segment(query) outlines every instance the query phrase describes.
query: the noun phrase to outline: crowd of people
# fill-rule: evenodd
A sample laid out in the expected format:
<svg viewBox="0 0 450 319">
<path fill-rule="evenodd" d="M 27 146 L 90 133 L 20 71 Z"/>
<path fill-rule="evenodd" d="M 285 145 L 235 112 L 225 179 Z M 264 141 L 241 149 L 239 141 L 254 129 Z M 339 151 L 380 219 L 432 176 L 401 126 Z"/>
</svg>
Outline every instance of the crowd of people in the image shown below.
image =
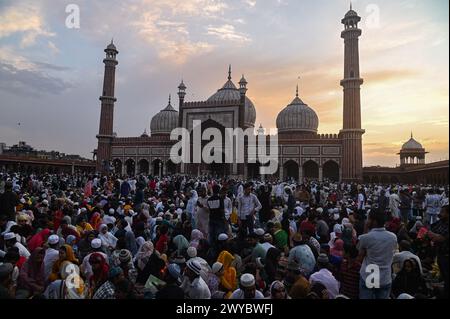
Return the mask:
<svg viewBox="0 0 450 319">
<path fill-rule="evenodd" d="M 448 186 L 418 185 L 383 185 L 348 183 L 247 180 L 176 175 L 159 177 L 141 175 L 133 177 L 92 175 L 25 175 L 17 173 L 1 173 L 0 178 L 0 298 L 35 299 L 318 299 L 427 299 L 448 297 L 448 261 L 449 257 L 448 216 Z"/>
</svg>

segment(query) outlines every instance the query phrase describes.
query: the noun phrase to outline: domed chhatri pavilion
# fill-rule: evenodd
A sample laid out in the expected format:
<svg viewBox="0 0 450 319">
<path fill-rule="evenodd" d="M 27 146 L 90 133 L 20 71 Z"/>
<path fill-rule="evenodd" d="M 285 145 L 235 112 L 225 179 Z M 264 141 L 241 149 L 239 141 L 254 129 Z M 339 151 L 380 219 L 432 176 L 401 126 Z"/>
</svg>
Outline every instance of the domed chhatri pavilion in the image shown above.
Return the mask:
<svg viewBox="0 0 450 319">
<path fill-rule="evenodd" d="M 141 173 L 157 175 L 176 173 L 199 175 L 209 174 L 239 178 L 258 177 L 260 163 L 230 164 L 223 163 L 173 164 L 170 159 L 170 150 L 176 141 L 170 140 L 170 132 L 177 127 L 182 127 L 192 131 L 194 120 L 201 120 L 202 131 L 213 126 L 223 132 L 225 128 L 255 128 L 256 108 L 247 93 L 247 81 L 243 75 L 237 86 L 233 83 L 231 66 L 229 67 L 227 80 L 220 89 L 205 101 L 193 102 L 185 101 L 187 87 L 182 80 L 178 87 L 178 111 L 173 107 L 171 97 L 166 106 L 150 120 L 150 133 L 144 132 L 140 137 L 117 137 L 113 131 L 114 92 L 117 49 L 112 42 L 106 49 L 104 84 L 101 107 L 100 124 L 97 153 L 97 171 L 114 170 L 118 173 L 131 175 Z M 319 118 L 314 109 L 300 98 L 298 86 L 294 99 L 278 115 L 276 122 L 278 132 L 279 154 L 279 166 L 276 175 L 282 179 L 291 178 L 299 180 L 307 179 L 343 181 L 363 181 L 362 160 L 362 136 L 365 132 L 361 127 L 360 87 L 363 83 L 359 69 L 359 38 L 363 32 L 357 27 L 361 19 L 355 11 L 350 10 L 341 21 L 344 26 L 341 36 L 345 43 L 344 66 L 344 79 L 339 83 L 343 88 L 343 129 L 337 134 L 318 134 Z M 263 134 L 264 129 L 260 126 L 256 134 Z M 419 153 L 407 153 L 417 157 L 421 158 Z"/>
</svg>

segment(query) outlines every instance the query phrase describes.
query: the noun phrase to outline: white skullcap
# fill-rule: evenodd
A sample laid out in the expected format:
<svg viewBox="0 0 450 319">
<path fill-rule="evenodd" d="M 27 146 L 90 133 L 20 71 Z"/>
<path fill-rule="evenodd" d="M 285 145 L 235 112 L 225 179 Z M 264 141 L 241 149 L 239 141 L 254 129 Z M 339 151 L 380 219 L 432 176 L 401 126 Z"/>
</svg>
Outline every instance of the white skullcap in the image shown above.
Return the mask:
<svg viewBox="0 0 450 319">
<path fill-rule="evenodd" d="M 404 293 L 400 294 L 397 298 L 398 299 L 414 299 L 414 297 L 406 293 Z"/>
<path fill-rule="evenodd" d="M 187 263 L 187 267 L 191 270 L 197 275 L 200 275 L 202 269 L 201 265 L 198 261 L 190 259 Z"/>
<path fill-rule="evenodd" d="M 109 209 L 109 214 L 112 215 L 115 213 L 115 210 L 112 208 Z"/>
<path fill-rule="evenodd" d="M 197 256 L 197 250 L 196 248 L 191 246 L 191 248 L 190 246 L 187 250 L 187 253 L 190 258 L 193 258 Z"/>
<path fill-rule="evenodd" d="M 26 200 L 23 198 L 21 198 L 20 201 L 22 204 L 26 203 Z"/>
<path fill-rule="evenodd" d="M 98 238 L 96 238 L 92 240 L 91 243 L 91 247 L 95 249 L 97 249 L 101 247 L 102 243 L 100 239 Z"/>
<path fill-rule="evenodd" d="M 9 233 L 5 233 L 4 236 L 4 240 L 10 240 L 16 238 L 16 237 L 15 233 L 11 232 L 7 232 Z"/>
<path fill-rule="evenodd" d="M 225 241 L 229 239 L 227 238 L 229 238 L 227 234 L 223 233 L 222 233 L 218 236 L 218 240 L 221 241 Z"/>
<path fill-rule="evenodd" d="M 265 232 L 264 229 L 260 228 L 257 228 L 254 232 L 255 234 L 259 236 L 263 236 Z"/>
<path fill-rule="evenodd" d="M 48 199 L 47 201 L 46 199 L 42 201 L 43 206 L 44 205 L 48 205 L 49 204 Z"/>
<path fill-rule="evenodd" d="M 51 244 L 58 244 L 60 240 L 59 237 L 59 236 L 54 234 L 54 235 L 49 236 L 48 239 L 48 243 Z"/>
<path fill-rule="evenodd" d="M 321 214 L 322 212 L 323 214 L 323 209 L 324 208 L 320 207 L 316 209 L 317 212 Z"/>
<path fill-rule="evenodd" d="M 215 262 L 212 266 L 212 271 L 215 275 L 216 274 L 223 269 L 223 264 L 219 262 Z"/>
<path fill-rule="evenodd" d="M 252 274 L 246 273 L 241 276 L 240 281 L 241 285 L 245 288 L 251 287 L 255 285 L 255 278 Z"/>
</svg>

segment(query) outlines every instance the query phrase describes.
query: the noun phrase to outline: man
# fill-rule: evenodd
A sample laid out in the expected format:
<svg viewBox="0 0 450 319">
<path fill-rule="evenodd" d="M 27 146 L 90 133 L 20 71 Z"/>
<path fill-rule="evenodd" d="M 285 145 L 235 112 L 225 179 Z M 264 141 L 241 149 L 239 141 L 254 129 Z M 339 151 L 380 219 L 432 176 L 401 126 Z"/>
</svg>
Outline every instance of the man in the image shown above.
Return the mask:
<svg viewBox="0 0 450 319">
<path fill-rule="evenodd" d="M 119 267 L 114 267 L 109 270 L 108 277 L 108 281 L 101 285 L 95 293 L 92 299 L 115 299 L 115 288 L 116 284 L 125 278 L 123 272 L 123 270 Z"/>
<path fill-rule="evenodd" d="M 426 219 L 425 221 L 426 225 L 430 225 L 434 224 L 437 220 L 437 217 L 440 211 L 441 204 L 440 206 L 441 196 L 433 189 L 431 189 L 426 197 L 425 201 L 426 211 Z"/>
<path fill-rule="evenodd" d="M 391 269 L 394 253 L 397 247 L 397 239 L 396 235 L 390 232 L 385 229 L 385 216 L 384 212 L 373 210 L 369 214 L 366 227 L 369 229 L 369 232 L 360 236 L 357 248 L 360 254 L 359 259 L 363 260 L 360 272 L 360 299 L 388 299 L 390 295 L 392 283 Z M 379 278 L 368 278 L 370 274 L 375 271 L 379 274 Z"/>
<path fill-rule="evenodd" d="M 402 190 L 399 197 L 400 199 L 400 213 L 403 223 L 407 224 L 410 217 L 411 219 L 412 213 L 412 198 L 407 191 L 408 190 Z"/>
<path fill-rule="evenodd" d="M 220 195 L 224 202 L 224 208 L 225 218 L 227 222 L 228 223 L 229 223 L 233 208 L 232 201 L 227 195 L 227 190 L 224 186 L 220 191 Z"/>
<path fill-rule="evenodd" d="M 51 235 L 48 239 L 48 247 L 45 252 L 43 264 L 44 264 L 44 279 L 47 280 L 52 271 L 53 266 L 54 262 L 58 260 L 59 256 L 59 244 L 60 238 L 56 235 Z"/>
<path fill-rule="evenodd" d="M 102 247 L 102 243 L 101 239 L 97 238 L 95 238 L 90 242 L 91 248 L 90 252 L 84 257 L 84 258 L 81 265 L 81 271 L 85 277 L 85 278 L 89 278 L 93 274 L 92 270 L 92 266 L 89 261 L 91 256 L 93 253 L 97 253 L 101 254 L 107 263 L 109 264 L 109 259 L 107 255 L 103 250 Z"/>
<path fill-rule="evenodd" d="M 449 205 L 447 204 L 441 208 L 439 215 L 439 221 L 431 226 L 431 232 L 428 233 L 433 242 L 437 248 L 437 260 L 440 271 L 442 276 L 444 280 L 444 284 L 445 298 L 448 298 L 449 280 Z"/>
<path fill-rule="evenodd" d="M 240 222 L 240 231 L 244 236 L 248 234 L 253 233 L 254 223 L 254 219 L 255 215 L 262 207 L 256 195 L 252 193 L 252 185 L 248 182 L 244 187 L 244 194 L 238 198 L 238 215 Z"/>
<path fill-rule="evenodd" d="M 184 293 L 183 289 L 179 287 L 181 272 L 180 266 L 174 263 L 173 263 L 168 266 L 164 276 L 164 280 L 166 285 L 159 289 L 155 296 L 155 299 L 184 299 Z"/>
<path fill-rule="evenodd" d="M 389 197 L 386 196 L 386 191 L 383 189 L 381 189 L 380 193 L 377 200 L 378 207 L 380 211 L 386 211 L 389 205 Z"/>
<path fill-rule="evenodd" d="M 215 245 L 217 241 L 218 235 L 227 231 L 225 224 L 224 199 L 219 196 L 220 186 L 214 184 L 213 189 L 213 195 L 207 199 L 207 206 L 209 210 L 209 234 L 208 238 L 211 245 Z"/>
<path fill-rule="evenodd" d="M 186 298 L 191 299 L 211 299 L 211 294 L 208 286 L 201 276 L 202 267 L 198 261 L 192 260 L 188 260 L 187 265 L 184 272 L 184 279 L 183 283 L 181 287 L 184 291 Z"/>
<path fill-rule="evenodd" d="M 4 239 L 5 247 L 4 251 L 6 251 L 11 247 L 17 247 L 19 251 L 20 256 L 25 257 L 27 260 L 30 256 L 30 252 L 19 242 L 17 240 L 16 234 L 12 232 L 9 232 L 4 234 Z"/>
<path fill-rule="evenodd" d="M 7 219 L 14 222 L 16 213 L 15 211 L 15 207 L 20 203 L 18 195 L 13 191 L 13 185 L 11 181 L 7 181 L 5 184 L 5 191 L 4 193 L 0 195 L 0 214 L 3 215 L 7 216 Z"/>
<path fill-rule="evenodd" d="M 400 200 L 399 196 L 396 193 L 396 189 L 394 189 L 392 193 L 389 197 L 389 207 L 392 217 L 397 218 L 401 217 L 400 216 L 399 208 Z"/>
<path fill-rule="evenodd" d="M 240 288 L 239 288 L 233 292 L 230 298 L 231 299 L 245 299 L 249 300 L 254 299 L 264 299 L 264 295 L 258 290 L 256 288 L 256 283 L 255 278 L 253 275 L 248 273 L 245 273 L 241 275 L 240 282 Z"/>
<path fill-rule="evenodd" d="M 328 268 L 330 267 L 329 259 L 327 255 L 322 253 L 318 256 L 317 264 L 319 271 L 318 271 L 311 275 L 309 280 L 312 287 L 316 283 L 320 283 L 325 286 L 328 292 L 329 299 L 334 299 L 339 293 L 340 284 L 335 278 Z"/>
<path fill-rule="evenodd" d="M 358 210 L 363 210 L 365 206 L 365 200 L 364 189 L 365 188 L 361 187 L 358 193 L 357 204 Z"/>
</svg>

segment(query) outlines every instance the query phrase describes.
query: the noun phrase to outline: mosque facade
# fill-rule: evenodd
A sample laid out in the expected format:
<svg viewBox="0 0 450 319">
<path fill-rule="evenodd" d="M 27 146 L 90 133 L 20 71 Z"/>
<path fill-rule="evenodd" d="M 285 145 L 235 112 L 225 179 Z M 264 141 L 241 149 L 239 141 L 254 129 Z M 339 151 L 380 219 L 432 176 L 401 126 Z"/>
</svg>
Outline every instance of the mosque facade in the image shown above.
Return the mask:
<svg viewBox="0 0 450 319">
<path fill-rule="evenodd" d="M 173 102 L 169 97 L 168 105 L 153 117 L 150 122 L 150 131 L 136 137 L 119 137 L 113 132 L 115 96 L 114 92 L 118 50 L 112 41 L 105 50 L 106 56 L 104 60 L 105 67 L 99 130 L 96 154 L 97 171 L 114 171 L 118 173 L 132 175 L 141 173 L 155 175 L 163 175 L 177 173 L 195 175 L 206 174 L 246 179 L 259 176 L 259 162 L 249 163 L 249 153 L 245 155 L 246 163 L 187 163 L 175 164 L 171 161 L 170 150 L 177 141 L 169 139 L 171 131 L 179 126 L 192 132 L 194 121 L 201 121 L 202 131 L 208 128 L 217 128 L 222 132 L 227 128 L 255 129 L 255 135 L 264 133 L 263 127 L 255 128 L 257 109 L 247 92 L 247 82 L 243 75 L 237 86 L 233 81 L 230 66 L 226 83 L 205 101 L 185 101 L 187 88 L 183 80 L 178 87 L 178 110 L 174 109 Z M 363 181 L 362 155 L 362 137 L 364 133 L 361 123 L 361 109 L 360 88 L 363 83 L 359 68 L 359 38 L 362 32 L 358 25 L 361 19 L 352 8 L 341 21 L 344 26 L 341 36 L 345 43 L 344 60 L 344 76 L 340 83 L 343 88 L 343 121 L 341 131 L 331 134 L 318 134 L 319 118 L 316 112 L 301 99 L 298 89 L 294 98 L 278 115 L 276 121 L 278 133 L 278 170 L 274 175 L 282 179 L 291 178 L 298 180 L 328 180 L 351 182 Z"/>
</svg>

